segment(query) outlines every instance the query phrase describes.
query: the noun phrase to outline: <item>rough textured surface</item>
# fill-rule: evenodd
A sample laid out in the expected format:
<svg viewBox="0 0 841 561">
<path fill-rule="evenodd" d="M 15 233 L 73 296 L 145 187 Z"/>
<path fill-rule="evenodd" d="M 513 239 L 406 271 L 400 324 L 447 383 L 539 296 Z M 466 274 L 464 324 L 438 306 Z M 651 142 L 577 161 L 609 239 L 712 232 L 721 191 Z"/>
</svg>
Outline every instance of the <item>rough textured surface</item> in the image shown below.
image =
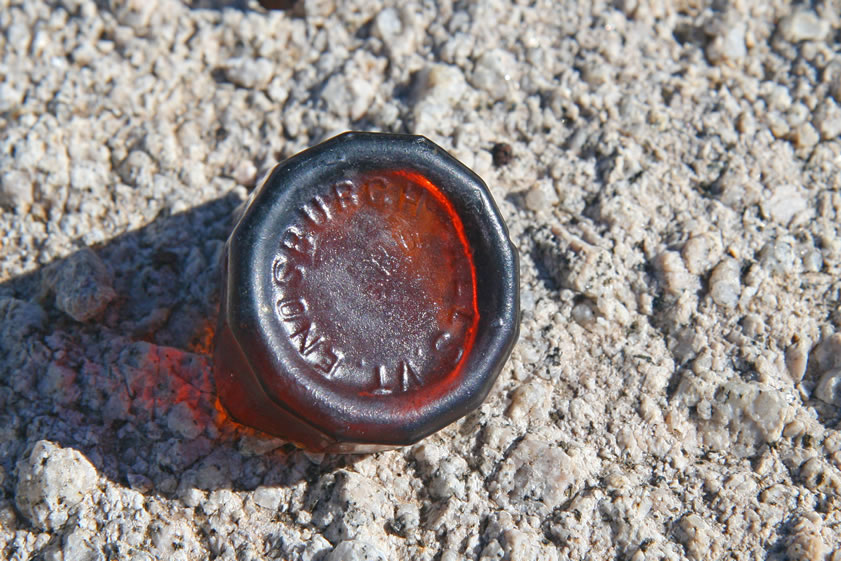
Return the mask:
<svg viewBox="0 0 841 561">
<path fill-rule="evenodd" d="M 68 521 L 69 513 L 91 494 L 95 488 L 96 478 L 95 468 L 78 451 L 71 449 L 63 449 L 47 441 L 40 441 L 35 444 L 30 454 L 19 461 L 17 468 L 17 486 L 15 490 L 16 505 L 21 513 L 37 527 L 48 530 L 55 530 L 62 527 Z"/>
<path fill-rule="evenodd" d="M 299 0 L 291 11 L 268 12 L 246 0 L 0 1 L 0 557 L 7 559 L 436 559 L 711 559 L 731 553 L 737 558 L 841 560 L 841 51 L 841 5 L 831 0 L 792 5 L 780 0 L 701 2 L 688 0 L 407 2 Z M 522 256 L 522 337 L 491 396 L 477 412 L 412 448 L 359 457 L 319 457 L 236 426 L 218 409 L 207 355 L 218 303 L 218 261 L 237 206 L 276 162 L 347 128 L 426 134 L 476 170 L 490 185 Z"/>
</svg>

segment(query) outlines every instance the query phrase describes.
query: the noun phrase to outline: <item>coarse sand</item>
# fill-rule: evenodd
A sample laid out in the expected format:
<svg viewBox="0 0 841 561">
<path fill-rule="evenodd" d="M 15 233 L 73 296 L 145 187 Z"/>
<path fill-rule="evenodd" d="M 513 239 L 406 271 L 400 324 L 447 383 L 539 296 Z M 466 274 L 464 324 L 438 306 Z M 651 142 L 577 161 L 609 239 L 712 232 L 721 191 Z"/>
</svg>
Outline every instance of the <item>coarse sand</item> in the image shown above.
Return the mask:
<svg viewBox="0 0 841 561">
<path fill-rule="evenodd" d="M 426 560 L 695 559 L 841 560 L 841 1 L 793 3 L 778 0 L 452 1 L 298 0 L 290 10 L 265 11 L 255 0 L 0 0 L 0 558 L 12 560 Z M 521 255 L 521 339 L 487 401 L 474 413 L 408 449 L 359 456 L 318 456 L 234 425 L 218 406 L 208 357 L 219 301 L 219 258 L 238 206 L 277 162 L 347 129 L 425 134 L 477 172 L 489 185 Z"/>
</svg>

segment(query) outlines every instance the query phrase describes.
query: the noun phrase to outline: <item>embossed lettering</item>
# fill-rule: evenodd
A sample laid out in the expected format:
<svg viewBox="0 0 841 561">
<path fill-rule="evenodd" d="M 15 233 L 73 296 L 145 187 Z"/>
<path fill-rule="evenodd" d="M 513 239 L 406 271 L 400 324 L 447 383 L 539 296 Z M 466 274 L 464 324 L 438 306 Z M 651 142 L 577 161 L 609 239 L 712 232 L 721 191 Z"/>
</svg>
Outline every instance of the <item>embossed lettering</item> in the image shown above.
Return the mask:
<svg viewBox="0 0 841 561">
<path fill-rule="evenodd" d="M 386 180 L 382 178 L 374 178 L 367 183 L 368 199 L 373 206 L 380 208 L 384 208 L 391 205 L 394 201 L 394 195 L 388 191 Z"/>
<path fill-rule="evenodd" d="M 359 198 L 356 190 L 356 186 L 352 181 L 346 180 L 333 185 L 333 193 L 339 208 L 343 210 L 353 206 L 359 206 Z"/>
<path fill-rule="evenodd" d="M 273 266 L 273 278 L 276 284 L 281 285 L 301 280 L 303 276 L 302 270 L 298 267 L 294 265 L 284 258 L 278 256 Z"/>
<path fill-rule="evenodd" d="M 278 301 L 277 306 L 279 313 L 284 320 L 290 320 L 303 315 L 306 310 L 306 305 L 303 299 L 282 299 Z"/>
<path fill-rule="evenodd" d="M 477 313 L 472 309 L 472 281 L 462 265 L 456 232 L 448 224 L 447 209 L 438 192 L 389 170 L 376 173 L 363 173 L 333 182 L 313 194 L 296 211 L 292 223 L 278 234 L 278 244 L 271 270 L 276 318 L 281 322 L 285 346 L 307 365 L 310 375 L 354 388 L 364 394 L 387 396 L 416 390 L 437 379 L 461 360 L 465 351 L 460 346 L 472 332 Z M 358 317 L 336 317 L 335 310 L 345 313 L 379 313 L 378 306 L 398 305 L 396 287 L 426 290 L 441 303 L 430 311 L 413 310 L 408 300 L 393 311 L 383 309 L 382 320 L 394 330 L 405 315 L 416 331 L 421 348 L 405 348 L 389 342 L 380 347 L 372 341 L 370 360 L 365 361 L 366 335 Z M 347 300 L 356 303 L 352 309 L 331 305 L 331 292 L 355 285 L 362 293 Z M 440 267 L 444 275 L 431 284 L 419 280 L 430 267 Z M 385 335 L 378 331 L 370 335 L 378 340 Z M 344 238 L 344 228 L 357 237 Z"/>
<path fill-rule="evenodd" d="M 286 230 L 281 238 L 281 246 L 288 251 L 294 252 L 304 256 L 307 256 L 311 254 L 313 250 L 313 245 L 311 241 L 306 239 L 301 233 L 290 228 L 291 229 Z"/>
<path fill-rule="evenodd" d="M 294 340 L 300 338 L 298 350 L 302 356 L 306 357 L 314 351 L 322 341 L 322 337 L 314 334 L 313 332 L 312 339 L 309 339 L 311 331 L 315 332 L 312 325 L 308 320 L 300 327 L 290 335 L 290 339 Z"/>
<path fill-rule="evenodd" d="M 445 331 L 440 334 L 436 339 L 434 343 L 434 347 L 436 351 L 441 352 L 445 350 L 452 343 L 453 337 L 450 333 Z"/>
<path fill-rule="evenodd" d="M 376 395 L 391 395 L 397 392 L 406 392 L 413 388 L 422 386 L 424 382 L 422 378 L 408 360 L 402 360 L 398 363 L 396 372 L 390 377 L 387 368 L 383 365 L 379 365 L 374 368 L 374 375 L 376 382 L 376 387 L 372 393 Z"/>
<path fill-rule="evenodd" d="M 452 308 L 450 311 L 450 317 L 449 315 L 450 322 L 455 322 L 460 318 L 465 321 L 469 321 L 473 319 L 473 314 L 470 310 L 463 308 Z"/>
<path fill-rule="evenodd" d="M 323 372 L 328 378 L 332 378 L 335 370 L 341 358 L 335 349 L 326 345 L 322 345 L 322 355 L 320 360 L 314 364 L 314 367 Z"/>
<path fill-rule="evenodd" d="M 402 391 L 405 392 L 414 386 L 422 386 L 423 381 L 418 374 L 412 367 L 408 361 L 401 361 L 401 381 Z"/>
<path fill-rule="evenodd" d="M 411 186 L 406 186 L 403 190 L 400 208 L 402 212 L 406 212 L 412 214 L 417 214 L 423 200 L 423 191 L 420 190 Z"/>
<path fill-rule="evenodd" d="M 373 393 L 377 395 L 389 395 L 393 393 L 393 389 L 386 386 L 386 369 L 384 365 L 379 365 L 374 369 L 377 382 L 377 386 Z"/>
<path fill-rule="evenodd" d="M 313 225 L 318 226 L 323 224 L 332 218 L 328 205 L 321 196 L 315 196 L 312 200 L 304 205 L 301 209 L 303 214 Z"/>
</svg>

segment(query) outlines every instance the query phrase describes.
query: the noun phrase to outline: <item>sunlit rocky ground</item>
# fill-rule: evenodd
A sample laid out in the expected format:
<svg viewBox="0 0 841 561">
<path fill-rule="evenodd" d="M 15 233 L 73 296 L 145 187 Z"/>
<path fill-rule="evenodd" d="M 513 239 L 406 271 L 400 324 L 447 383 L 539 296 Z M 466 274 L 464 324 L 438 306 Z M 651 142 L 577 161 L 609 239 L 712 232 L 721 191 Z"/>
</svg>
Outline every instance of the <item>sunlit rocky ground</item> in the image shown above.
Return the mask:
<svg viewBox="0 0 841 561">
<path fill-rule="evenodd" d="M 634 0 L 572 2 L 300 0 L 292 11 L 265 12 L 256 2 L 149 0 L 0 0 L 0 550 L 3 559 L 295 559 L 332 561 L 366 559 L 841 559 L 841 114 L 841 5 L 837 2 Z M 522 311 L 521 339 L 490 397 L 478 411 L 414 447 L 360 457 L 316 456 L 236 426 L 218 409 L 208 353 L 218 302 L 219 257 L 237 206 L 278 161 L 347 129 L 422 133 L 449 150 L 488 182 L 521 255 Z M 511 145 L 511 161 L 491 156 L 497 144 Z"/>
</svg>

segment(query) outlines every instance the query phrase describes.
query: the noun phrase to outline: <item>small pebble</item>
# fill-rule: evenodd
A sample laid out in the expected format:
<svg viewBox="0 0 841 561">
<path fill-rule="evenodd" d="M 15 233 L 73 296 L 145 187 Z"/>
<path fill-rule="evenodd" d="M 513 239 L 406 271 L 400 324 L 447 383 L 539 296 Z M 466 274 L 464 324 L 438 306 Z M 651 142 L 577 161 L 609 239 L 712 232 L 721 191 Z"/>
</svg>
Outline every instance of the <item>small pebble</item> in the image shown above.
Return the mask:
<svg viewBox="0 0 841 561">
<path fill-rule="evenodd" d="M 503 142 L 495 143 L 491 151 L 493 163 L 495 167 L 503 167 L 508 165 L 514 158 L 513 149 L 510 144 Z"/>
<path fill-rule="evenodd" d="M 242 160 L 237 165 L 233 173 L 233 178 L 238 184 L 248 188 L 254 187 L 255 185 L 258 171 L 252 160 Z"/>
<path fill-rule="evenodd" d="M 18 479 L 15 495 L 16 504 L 21 513 L 35 526 L 45 530 L 53 530 L 61 527 L 68 520 L 71 510 L 93 491 L 97 480 L 96 470 L 82 454 L 71 448 L 62 448 L 49 441 L 43 440 L 36 443 L 29 454 L 19 461 L 17 467 Z"/>
<path fill-rule="evenodd" d="M 814 396 L 827 404 L 833 405 L 841 407 L 841 369 L 837 369 L 828 371 L 823 374 L 814 390 Z"/>
<path fill-rule="evenodd" d="M 586 327 L 591 325 L 596 318 L 591 305 L 586 302 L 579 302 L 573 306 L 571 313 L 574 320 L 579 324 Z"/>
<path fill-rule="evenodd" d="M 803 267 L 806 272 L 819 272 L 823 267 L 823 257 L 820 251 L 816 249 L 812 249 L 807 251 L 806 251 L 802 258 Z"/>
<path fill-rule="evenodd" d="M 811 41 L 821 41 L 826 37 L 829 31 L 830 27 L 828 22 L 821 19 L 818 15 L 811 11 L 805 10 L 799 10 L 782 19 L 779 25 L 779 31 L 784 39 L 790 42 Z"/>
<path fill-rule="evenodd" d="M 789 139 L 795 144 L 797 148 L 804 149 L 808 149 L 816 145 L 820 139 L 819 134 L 811 124 L 807 122 L 805 122 L 792 129 L 789 135 Z"/>
<path fill-rule="evenodd" d="M 274 70 L 273 63 L 269 60 L 265 58 L 233 58 L 228 61 L 225 75 L 231 82 L 238 86 L 249 89 L 256 88 L 265 88 L 272 79 Z"/>
<path fill-rule="evenodd" d="M 760 207 L 764 215 L 778 223 L 784 225 L 788 225 L 796 214 L 807 209 L 808 205 L 806 194 L 802 188 L 794 185 L 780 185 L 775 188 L 770 196 L 760 201 Z"/>
<path fill-rule="evenodd" d="M 739 264 L 735 259 L 725 259 L 714 268 L 710 276 L 709 283 L 709 291 L 712 298 L 717 304 L 726 308 L 734 308 L 738 302 L 741 290 L 741 285 L 740 278 L 741 272 Z"/>
<path fill-rule="evenodd" d="M 254 502 L 258 505 L 270 511 L 277 511 L 285 495 L 284 489 L 272 486 L 261 486 L 256 489 L 253 496 Z"/>
<path fill-rule="evenodd" d="M 789 375 L 794 383 L 799 383 L 802 379 L 806 371 L 810 349 L 810 345 L 809 341 L 798 337 L 786 350 L 785 361 Z"/>
<path fill-rule="evenodd" d="M 112 286 L 111 274 L 106 266 L 92 249 L 85 247 L 59 263 L 44 276 L 45 291 L 54 292 L 56 306 L 77 321 L 84 322 L 100 316 L 117 295 Z"/>
<path fill-rule="evenodd" d="M 743 22 L 738 22 L 727 25 L 721 25 L 713 39 L 708 44 L 706 50 L 707 57 L 712 63 L 716 64 L 728 62 L 737 62 L 743 59 L 747 54 L 747 48 L 745 42 L 746 24 Z"/>
<path fill-rule="evenodd" d="M 0 173 L 0 206 L 15 211 L 19 214 L 23 214 L 27 212 L 34 200 L 34 188 L 33 181 L 30 175 L 25 172 L 17 170 L 10 170 Z"/>
<path fill-rule="evenodd" d="M 25 92 L 21 90 L 14 88 L 9 83 L 5 82 L 0 85 L 0 113 L 13 111 L 19 107 L 22 104 Z"/>
<path fill-rule="evenodd" d="M 372 30 L 374 34 L 385 42 L 390 44 L 396 39 L 398 39 L 403 28 L 402 24 L 397 11 L 393 8 L 387 8 L 380 11 L 375 18 Z"/>
<path fill-rule="evenodd" d="M 360 540 L 346 540 L 341 542 L 325 557 L 325 561 L 386 561 L 386 555 L 371 544 Z"/>
<path fill-rule="evenodd" d="M 760 250 L 759 255 L 760 262 L 765 269 L 774 274 L 786 274 L 792 270 L 795 260 L 795 253 L 791 243 L 783 240 L 776 240 L 778 241 L 768 243 Z"/>
<path fill-rule="evenodd" d="M 785 552 L 788 560 L 795 561 L 811 561 L 826 558 L 828 548 L 823 538 L 820 526 L 808 517 L 804 516 L 793 528 L 793 536 Z M 810 471 L 806 468 L 801 469 L 801 478 Z M 814 463 L 816 459 L 809 461 Z"/>
<path fill-rule="evenodd" d="M 558 202 L 558 198 L 553 185 L 550 181 L 539 181 L 530 188 L 526 194 L 525 199 L 526 206 L 534 212 L 546 212 L 551 210 Z"/>
<path fill-rule="evenodd" d="M 833 99 L 825 99 L 819 105 L 812 119 L 812 124 L 816 127 L 820 134 L 821 139 L 826 140 L 831 140 L 841 135 L 841 110 Z"/>
<path fill-rule="evenodd" d="M 410 503 L 398 506 L 395 517 L 391 524 L 391 529 L 397 534 L 403 537 L 406 537 L 413 533 L 419 527 L 420 521 L 420 512 L 418 507 Z"/>
<path fill-rule="evenodd" d="M 474 86 L 486 92 L 492 99 L 499 100 L 504 99 L 517 84 L 519 78 L 516 59 L 509 52 L 499 48 L 495 48 L 481 54 L 475 64 L 470 80 Z"/>
</svg>

